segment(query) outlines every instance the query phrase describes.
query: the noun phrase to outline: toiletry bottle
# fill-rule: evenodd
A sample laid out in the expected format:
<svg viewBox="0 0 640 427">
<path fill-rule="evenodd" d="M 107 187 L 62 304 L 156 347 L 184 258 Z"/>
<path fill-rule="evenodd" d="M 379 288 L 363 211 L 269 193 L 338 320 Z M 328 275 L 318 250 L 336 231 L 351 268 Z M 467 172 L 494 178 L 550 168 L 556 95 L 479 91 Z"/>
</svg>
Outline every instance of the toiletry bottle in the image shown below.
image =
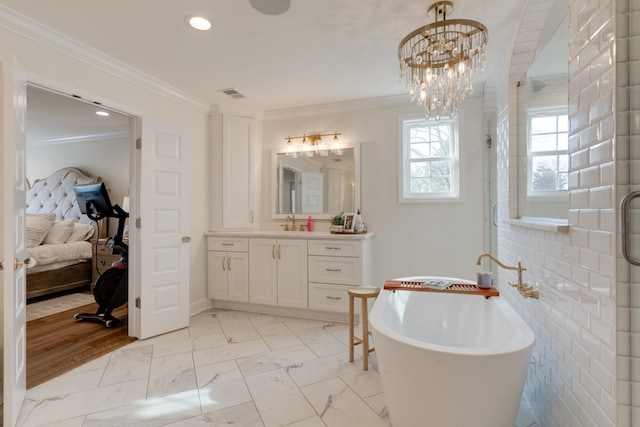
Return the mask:
<svg viewBox="0 0 640 427">
<path fill-rule="evenodd" d="M 360 211 L 360 209 L 358 209 L 355 220 L 355 231 L 358 232 L 363 232 L 364 228 L 364 224 Z"/>
<path fill-rule="evenodd" d="M 311 216 L 308 216 L 307 225 L 307 231 L 310 232 L 311 232 L 313 228 L 313 224 Z"/>
</svg>

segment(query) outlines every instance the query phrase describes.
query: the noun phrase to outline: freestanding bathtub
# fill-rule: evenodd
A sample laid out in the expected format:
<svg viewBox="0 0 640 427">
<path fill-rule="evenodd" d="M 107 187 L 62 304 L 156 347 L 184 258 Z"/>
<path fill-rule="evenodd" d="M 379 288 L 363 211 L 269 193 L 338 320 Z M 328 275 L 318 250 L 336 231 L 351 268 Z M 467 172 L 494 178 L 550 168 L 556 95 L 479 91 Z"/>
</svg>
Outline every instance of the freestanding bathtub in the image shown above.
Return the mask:
<svg viewBox="0 0 640 427">
<path fill-rule="evenodd" d="M 391 291 L 382 289 L 369 316 L 377 355 L 379 372 L 391 422 L 396 427 L 436 426 L 441 427 L 513 427 L 516 422 L 535 334 L 503 297 L 486 298 L 475 295 L 464 295 L 441 292 L 425 292 L 405 290 Z M 428 277 L 408 277 L 396 280 L 424 280 Z M 465 280 L 445 278 L 460 283 L 476 283 Z"/>
</svg>

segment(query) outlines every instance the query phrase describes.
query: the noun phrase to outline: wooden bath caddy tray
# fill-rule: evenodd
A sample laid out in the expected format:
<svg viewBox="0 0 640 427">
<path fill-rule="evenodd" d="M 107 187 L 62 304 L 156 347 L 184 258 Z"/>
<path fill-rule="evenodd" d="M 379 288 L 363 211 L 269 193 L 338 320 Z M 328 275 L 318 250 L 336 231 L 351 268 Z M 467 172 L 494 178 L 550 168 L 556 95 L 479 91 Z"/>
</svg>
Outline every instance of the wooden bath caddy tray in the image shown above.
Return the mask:
<svg viewBox="0 0 640 427">
<path fill-rule="evenodd" d="M 401 290 L 447 293 L 466 294 L 479 295 L 488 298 L 494 296 L 501 296 L 498 290 L 492 287 L 488 289 L 478 288 L 476 284 L 470 284 L 454 283 L 445 289 L 436 289 L 424 287 L 422 286 L 422 282 L 418 281 L 410 281 L 388 280 L 384 282 L 384 289 L 395 291 Z"/>
</svg>

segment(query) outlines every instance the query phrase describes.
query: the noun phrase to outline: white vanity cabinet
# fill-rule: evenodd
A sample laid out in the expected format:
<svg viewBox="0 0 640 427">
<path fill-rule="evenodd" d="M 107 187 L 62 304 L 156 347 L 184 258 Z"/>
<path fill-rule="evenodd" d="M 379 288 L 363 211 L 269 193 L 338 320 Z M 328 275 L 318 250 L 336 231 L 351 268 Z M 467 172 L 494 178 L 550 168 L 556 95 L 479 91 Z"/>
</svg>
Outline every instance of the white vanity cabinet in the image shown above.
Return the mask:
<svg viewBox="0 0 640 427">
<path fill-rule="evenodd" d="M 219 114 L 211 116 L 211 131 L 212 135 L 211 158 L 211 186 L 212 190 L 211 207 L 211 228 L 215 230 L 229 230 L 252 229 L 254 225 L 254 191 L 256 175 L 254 169 L 258 156 L 255 152 L 256 126 L 254 118 Z"/>
<path fill-rule="evenodd" d="M 370 267 L 370 240 L 310 240 L 308 247 L 308 267 L 309 309 L 325 311 L 348 312 L 348 295 L 347 290 L 351 287 L 365 284 L 371 286 Z"/>
<path fill-rule="evenodd" d="M 373 232 L 362 235 L 336 235 L 320 231 L 308 233 L 265 230 L 247 231 L 212 231 L 207 233 L 209 265 L 208 269 L 209 297 L 212 306 L 217 308 L 259 312 L 277 315 L 290 315 L 335 321 L 348 321 L 348 289 L 353 286 L 366 285 L 373 286 L 372 277 L 372 250 Z M 239 271 L 244 271 L 246 275 L 240 275 Z M 241 264 L 247 268 L 240 270 Z"/>
<path fill-rule="evenodd" d="M 307 308 L 307 240 L 298 239 L 249 238 L 249 302 L 258 304 L 275 305 L 286 307 Z"/>
<path fill-rule="evenodd" d="M 208 298 L 212 299 L 230 301 L 249 302 L 249 265 L 248 242 L 248 238 L 227 238 L 207 237 Z"/>
</svg>

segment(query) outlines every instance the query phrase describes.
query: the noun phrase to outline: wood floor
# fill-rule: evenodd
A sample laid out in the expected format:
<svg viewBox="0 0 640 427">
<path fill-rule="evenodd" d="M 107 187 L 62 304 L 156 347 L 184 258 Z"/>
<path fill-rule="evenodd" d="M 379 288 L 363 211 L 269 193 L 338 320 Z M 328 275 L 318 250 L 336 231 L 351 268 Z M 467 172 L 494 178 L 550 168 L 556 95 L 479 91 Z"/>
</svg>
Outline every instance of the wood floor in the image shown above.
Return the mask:
<svg viewBox="0 0 640 427">
<path fill-rule="evenodd" d="M 127 320 L 128 308 L 127 304 L 115 310 L 112 314 L 121 321 L 117 327 L 111 328 L 105 328 L 102 324 L 75 320 L 73 315 L 80 312 L 95 313 L 98 307 L 96 303 L 81 307 L 27 322 L 27 390 L 34 387 L 127 344 L 136 339 L 127 336 Z"/>
</svg>

